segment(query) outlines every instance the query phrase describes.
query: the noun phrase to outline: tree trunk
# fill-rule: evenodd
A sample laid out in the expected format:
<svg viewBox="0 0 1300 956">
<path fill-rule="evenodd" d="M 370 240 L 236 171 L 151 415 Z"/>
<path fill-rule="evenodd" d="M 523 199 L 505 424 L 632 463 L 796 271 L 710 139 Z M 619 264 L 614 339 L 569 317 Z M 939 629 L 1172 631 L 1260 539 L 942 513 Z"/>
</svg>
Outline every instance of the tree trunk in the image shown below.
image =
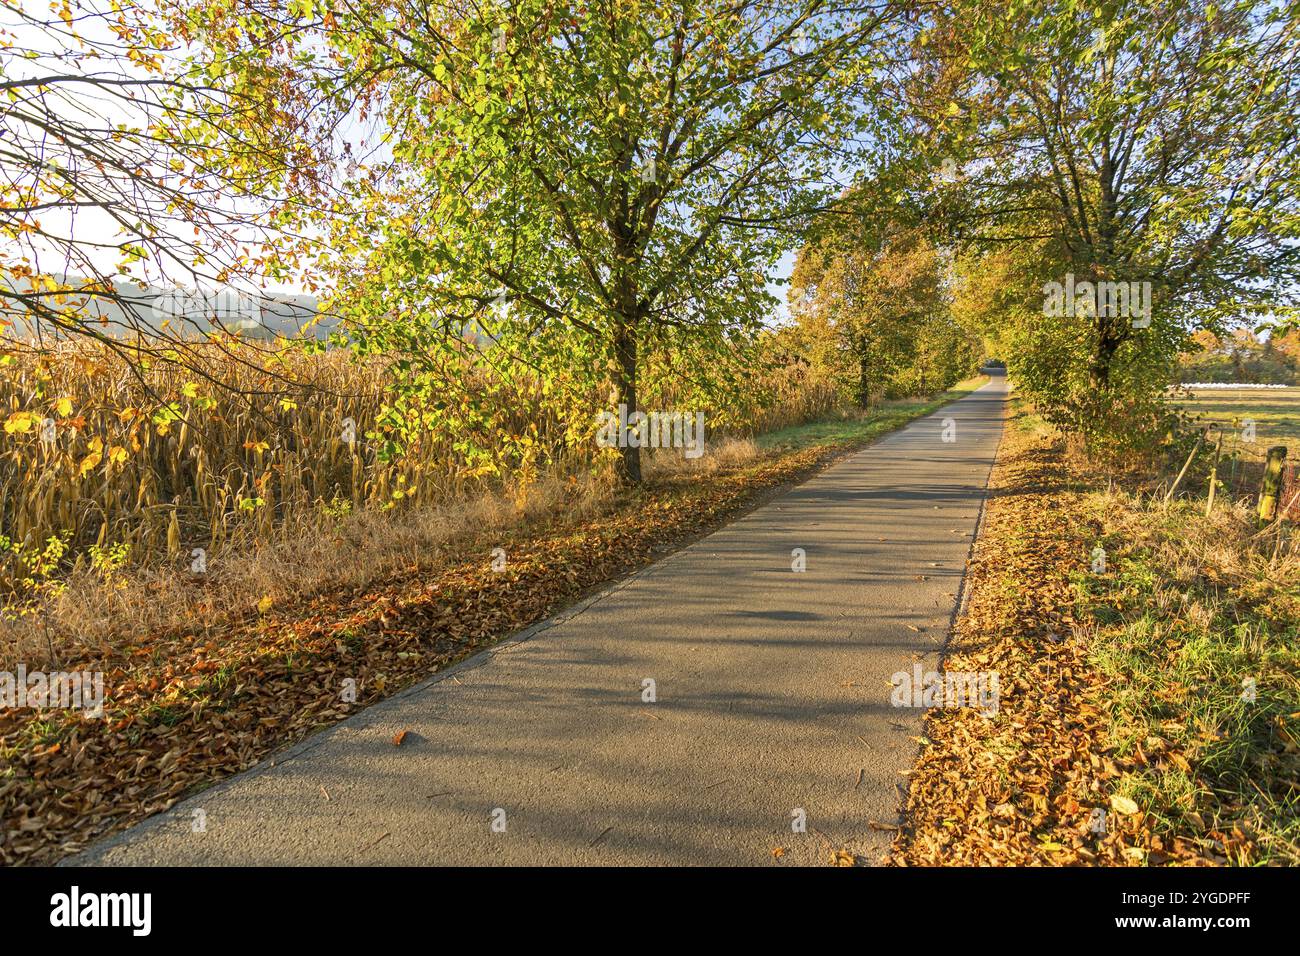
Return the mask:
<svg viewBox="0 0 1300 956">
<path fill-rule="evenodd" d="M 628 419 L 638 410 L 637 399 L 637 345 L 634 327 L 630 322 L 619 322 L 615 337 L 615 366 L 613 399 L 615 406 L 624 406 Z M 642 481 L 640 447 L 633 445 L 630 434 L 625 430 L 620 436 L 620 456 L 616 473 L 621 483 L 638 484 Z"/>
<path fill-rule="evenodd" d="M 1114 328 L 1114 318 L 1097 317 L 1098 336 L 1096 350 L 1093 356 L 1090 372 L 1090 384 L 1099 394 L 1108 391 L 1110 386 L 1110 374 L 1114 359 L 1122 340 L 1121 336 Z"/>
<path fill-rule="evenodd" d="M 859 364 L 856 400 L 860 408 L 866 409 L 870 407 L 871 399 L 871 374 L 870 359 L 863 347 L 859 354 Z"/>
</svg>

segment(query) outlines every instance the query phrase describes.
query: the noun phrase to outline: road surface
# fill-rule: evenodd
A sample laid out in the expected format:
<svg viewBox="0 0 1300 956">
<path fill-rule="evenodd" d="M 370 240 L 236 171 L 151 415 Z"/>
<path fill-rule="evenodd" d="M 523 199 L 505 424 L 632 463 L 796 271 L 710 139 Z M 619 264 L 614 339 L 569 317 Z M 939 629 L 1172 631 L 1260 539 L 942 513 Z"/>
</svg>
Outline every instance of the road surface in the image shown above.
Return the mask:
<svg viewBox="0 0 1300 956">
<path fill-rule="evenodd" d="M 923 711 L 891 704 L 891 676 L 919 663 L 937 670 L 1003 424 L 1006 380 L 998 376 L 982 389 L 878 441 L 717 532 L 549 620 L 270 759 L 85 852 L 72 864 L 733 865 L 826 863 L 836 848 L 876 862 L 893 837 L 906 770 L 914 760 Z M 391 741 L 402 730 L 410 732 L 400 748 Z"/>
</svg>

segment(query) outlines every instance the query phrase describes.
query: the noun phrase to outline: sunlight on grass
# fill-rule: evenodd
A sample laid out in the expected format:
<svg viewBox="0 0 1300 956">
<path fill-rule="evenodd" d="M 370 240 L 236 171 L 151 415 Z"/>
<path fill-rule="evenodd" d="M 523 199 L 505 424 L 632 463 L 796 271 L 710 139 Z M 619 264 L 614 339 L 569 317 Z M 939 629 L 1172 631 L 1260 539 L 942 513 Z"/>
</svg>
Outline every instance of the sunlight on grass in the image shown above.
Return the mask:
<svg viewBox="0 0 1300 956">
<path fill-rule="evenodd" d="M 933 397 L 907 399 L 882 403 L 876 408 L 851 417 L 811 423 L 772 431 L 757 437 L 756 442 L 761 449 L 789 450 L 824 444 L 850 444 L 868 441 L 937 409 L 980 388 L 989 381 L 988 376 L 977 376 L 958 383 L 952 388 Z"/>
<path fill-rule="evenodd" d="M 1262 459 L 1270 445 L 1289 444 L 1292 457 L 1300 454 L 1300 387 L 1282 389 L 1221 389 L 1194 391 L 1190 397 L 1178 400 L 1179 405 L 1194 416 L 1196 422 L 1202 426 L 1220 426 L 1235 439 L 1249 421 L 1255 425 L 1255 442 L 1234 441 L 1233 447 L 1239 446 L 1243 456 Z"/>
<path fill-rule="evenodd" d="M 1162 510 L 1126 495 L 1097 492 L 1090 500 L 1111 562 L 1108 575 L 1077 574 L 1075 583 L 1081 609 L 1099 626 L 1088 653 L 1106 688 L 1100 704 L 1109 721 L 1108 738 L 1117 755 L 1131 763 L 1121 787 L 1152 814 L 1156 829 L 1167 834 L 1190 833 L 1224 844 L 1234 864 L 1300 861 L 1300 825 L 1294 781 L 1300 765 L 1300 675 L 1295 668 L 1300 642 L 1294 623 L 1300 595 L 1300 560 L 1294 555 L 1271 561 L 1271 549 L 1254 539 L 1255 523 L 1247 507 L 1221 508 L 1207 519 L 1198 503 Z"/>
</svg>

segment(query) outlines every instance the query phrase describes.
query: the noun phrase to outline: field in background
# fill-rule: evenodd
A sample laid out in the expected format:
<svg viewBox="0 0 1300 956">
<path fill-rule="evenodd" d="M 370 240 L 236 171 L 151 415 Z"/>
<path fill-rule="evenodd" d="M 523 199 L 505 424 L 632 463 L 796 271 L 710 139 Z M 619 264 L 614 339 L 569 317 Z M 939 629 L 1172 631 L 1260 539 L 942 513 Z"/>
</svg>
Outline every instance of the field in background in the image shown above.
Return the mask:
<svg viewBox="0 0 1300 956">
<path fill-rule="evenodd" d="M 1203 425 L 1222 426 L 1225 436 L 1225 451 L 1230 447 L 1237 449 L 1245 459 L 1262 459 L 1270 446 L 1281 444 L 1288 446 L 1288 459 L 1300 459 L 1300 386 L 1281 389 L 1194 389 L 1188 397 L 1179 396 L 1176 401 Z M 1255 442 L 1243 440 L 1243 431 L 1250 421 L 1255 425 Z"/>
</svg>

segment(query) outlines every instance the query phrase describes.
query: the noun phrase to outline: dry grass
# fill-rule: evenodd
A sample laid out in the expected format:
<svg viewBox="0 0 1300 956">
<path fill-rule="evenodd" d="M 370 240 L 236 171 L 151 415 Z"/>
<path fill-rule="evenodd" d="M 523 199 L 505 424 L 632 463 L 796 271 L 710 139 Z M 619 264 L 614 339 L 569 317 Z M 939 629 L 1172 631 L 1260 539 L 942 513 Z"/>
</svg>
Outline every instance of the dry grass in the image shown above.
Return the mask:
<svg viewBox="0 0 1300 956">
<path fill-rule="evenodd" d="M 539 528 L 559 517 L 577 521 L 611 510 L 618 490 L 608 472 L 597 475 L 544 476 L 524 486 L 514 483 L 499 491 L 487 491 L 438 504 L 393 511 L 373 508 L 338 516 L 304 515 L 277 526 L 272 539 L 208 559 L 204 572 L 180 571 L 170 565 L 108 570 L 80 566 L 42 600 L 40 613 L 0 618 L 0 668 L 22 662 L 54 668 L 74 660 L 105 655 L 149 637 L 181 631 L 209 634 L 236 620 L 255 614 L 258 606 L 280 606 L 325 592 L 366 587 L 391 576 L 429 573 L 445 566 L 451 547 L 458 553 L 480 542 L 487 563 L 492 546 L 506 534 Z M 709 444 L 705 456 L 691 460 L 670 449 L 648 455 L 645 470 L 648 483 L 729 472 L 761 456 L 752 439 L 724 439 Z"/>
<path fill-rule="evenodd" d="M 682 475 L 706 476 L 750 462 L 761 455 L 758 444 L 752 439 L 726 437 L 707 445 L 707 454 L 691 460 L 675 450 L 656 450 L 647 456 L 643 468 L 645 476 L 650 479 Z"/>
</svg>

